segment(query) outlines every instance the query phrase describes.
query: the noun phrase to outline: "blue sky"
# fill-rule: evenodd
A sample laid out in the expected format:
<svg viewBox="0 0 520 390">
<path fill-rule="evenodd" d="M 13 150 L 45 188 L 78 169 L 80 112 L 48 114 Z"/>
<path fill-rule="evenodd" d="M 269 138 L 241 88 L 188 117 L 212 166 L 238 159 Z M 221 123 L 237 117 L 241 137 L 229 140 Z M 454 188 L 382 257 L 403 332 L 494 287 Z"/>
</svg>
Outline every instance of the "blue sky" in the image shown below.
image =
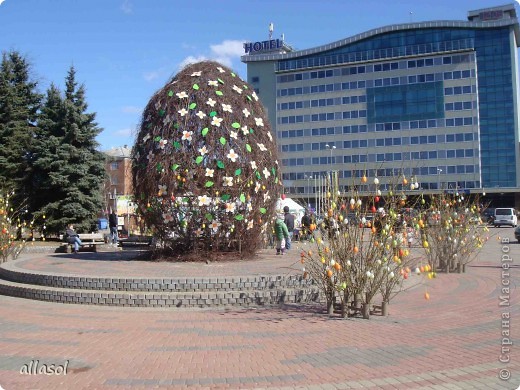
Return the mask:
<svg viewBox="0 0 520 390">
<path fill-rule="evenodd" d="M 133 144 L 142 111 L 152 94 L 159 89 L 187 62 L 205 59 L 214 59 L 234 69 L 245 80 L 247 67 L 239 60 L 243 52 L 242 42 L 267 40 L 269 22 L 274 24 L 273 38 L 279 38 L 283 32 L 286 42 L 296 49 L 305 49 L 336 41 L 375 28 L 387 25 L 430 20 L 466 20 L 468 11 L 510 3 L 506 0 L 314 0 L 210 0 L 0 0 L 0 52 L 15 50 L 26 56 L 32 65 L 33 78 L 39 81 L 41 93 L 45 92 L 52 81 L 62 89 L 69 66 L 74 65 L 78 82 L 85 84 L 90 112 L 95 112 L 98 125 L 105 130 L 97 137 L 102 150 Z"/>
</svg>

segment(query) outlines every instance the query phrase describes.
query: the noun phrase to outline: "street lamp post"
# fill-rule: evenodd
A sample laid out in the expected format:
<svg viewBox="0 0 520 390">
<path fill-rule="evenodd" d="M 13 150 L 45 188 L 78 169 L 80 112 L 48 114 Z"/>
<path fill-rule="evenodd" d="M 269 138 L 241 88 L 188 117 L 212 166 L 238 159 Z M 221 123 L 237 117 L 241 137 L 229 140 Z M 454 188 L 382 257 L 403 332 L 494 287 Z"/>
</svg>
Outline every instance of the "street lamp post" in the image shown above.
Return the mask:
<svg viewBox="0 0 520 390">
<path fill-rule="evenodd" d="M 437 167 L 438 181 L 438 190 L 441 191 L 440 182 L 440 175 L 443 171 L 442 169 L 438 168 Z"/>
<path fill-rule="evenodd" d="M 305 175 L 305 179 L 307 180 L 307 207 L 310 208 L 310 180 L 314 178 L 313 177 L 312 175 L 310 176 Z"/>
<path fill-rule="evenodd" d="M 336 146 L 332 146 L 328 144 L 325 145 L 325 146 L 330 152 L 330 184 L 332 188 L 333 174 L 332 166 L 333 162 L 333 150 L 337 149 L 336 148 Z"/>
</svg>

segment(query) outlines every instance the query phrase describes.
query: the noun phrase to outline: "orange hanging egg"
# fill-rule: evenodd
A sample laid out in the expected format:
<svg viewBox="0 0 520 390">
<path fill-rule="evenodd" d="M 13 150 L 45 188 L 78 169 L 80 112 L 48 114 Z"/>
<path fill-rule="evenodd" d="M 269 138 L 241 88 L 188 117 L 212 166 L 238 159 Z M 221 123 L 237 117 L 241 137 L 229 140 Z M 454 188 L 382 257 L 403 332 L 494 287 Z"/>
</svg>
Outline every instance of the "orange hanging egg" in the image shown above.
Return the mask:
<svg viewBox="0 0 520 390">
<path fill-rule="evenodd" d="M 367 177 L 364 175 L 361 180 L 364 184 L 365 183 L 367 182 Z"/>
<path fill-rule="evenodd" d="M 430 299 L 430 296 L 428 292 L 425 292 L 424 297 L 427 301 L 428 300 Z"/>
<path fill-rule="evenodd" d="M 332 270 L 328 269 L 330 270 L 327 270 L 327 275 L 328 277 L 332 277 L 333 273 Z"/>
<path fill-rule="evenodd" d="M 354 253 L 358 253 L 359 252 L 359 248 L 356 246 L 354 246 L 353 251 Z"/>
</svg>

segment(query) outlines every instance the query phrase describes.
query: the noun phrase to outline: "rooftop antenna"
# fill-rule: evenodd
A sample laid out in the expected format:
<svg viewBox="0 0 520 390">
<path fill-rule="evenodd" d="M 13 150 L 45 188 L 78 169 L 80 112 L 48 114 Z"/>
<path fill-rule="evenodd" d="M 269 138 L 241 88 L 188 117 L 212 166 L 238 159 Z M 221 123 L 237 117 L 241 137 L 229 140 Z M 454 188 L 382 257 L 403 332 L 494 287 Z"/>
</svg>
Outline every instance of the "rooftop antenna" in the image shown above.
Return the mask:
<svg viewBox="0 0 520 390">
<path fill-rule="evenodd" d="M 284 33 L 282 33 L 281 36 L 281 40 L 284 41 L 285 40 Z"/>
<path fill-rule="evenodd" d="M 269 40 L 273 39 L 272 38 L 273 30 L 274 30 L 274 26 L 272 22 L 269 25 Z"/>
<path fill-rule="evenodd" d="M 413 13 L 411 10 L 409 13 L 410 19 L 410 23 L 414 22 L 413 21 Z"/>
</svg>

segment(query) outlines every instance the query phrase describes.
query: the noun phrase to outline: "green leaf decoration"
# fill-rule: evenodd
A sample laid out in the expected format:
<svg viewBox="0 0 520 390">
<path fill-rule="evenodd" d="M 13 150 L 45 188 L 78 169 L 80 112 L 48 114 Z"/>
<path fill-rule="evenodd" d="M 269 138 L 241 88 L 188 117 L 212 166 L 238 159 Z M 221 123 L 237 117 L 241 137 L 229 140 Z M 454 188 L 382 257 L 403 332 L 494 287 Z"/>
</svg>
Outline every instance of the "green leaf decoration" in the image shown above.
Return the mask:
<svg viewBox="0 0 520 390">
<path fill-rule="evenodd" d="M 206 219 L 211 222 L 212 220 L 213 222 L 213 215 L 209 213 L 206 213 L 205 216 Z"/>
<path fill-rule="evenodd" d="M 244 90 L 245 89 L 248 89 L 248 86 L 247 85 L 243 85 Z"/>
<path fill-rule="evenodd" d="M 217 94 L 215 95 L 222 96 L 223 96 L 223 92 L 222 92 L 218 90 L 214 92 Z"/>
<path fill-rule="evenodd" d="M 159 136 L 157 136 L 153 139 L 157 142 L 161 141 L 162 138 Z"/>
<path fill-rule="evenodd" d="M 217 167 L 221 169 L 225 169 L 223 168 L 225 167 L 223 162 L 219 160 L 217 162 Z"/>
<path fill-rule="evenodd" d="M 219 83 L 220 82 L 222 84 L 224 84 L 224 81 L 219 78 L 217 79 Z"/>
<path fill-rule="evenodd" d="M 178 169 L 179 165 L 180 164 L 174 164 L 171 166 L 171 170 L 174 171 Z"/>
<path fill-rule="evenodd" d="M 180 128 L 179 127 L 179 124 L 177 123 L 176 123 L 172 126 L 176 129 Z"/>
<path fill-rule="evenodd" d="M 206 136 L 209 130 L 207 127 L 203 129 L 202 130 L 202 135 L 205 136 Z"/>
<path fill-rule="evenodd" d="M 257 171 L 256 170 L 255 174 L 257 178 L 257 179 L 261 180 L 262 177 L 261 176 L 259 172 Z"/>
<path fill-rule="evenodd" d="M 159 112 L 159 116 L 164 116 L 165 114 L 165 110 L 164 109 L 160 109 Z"/>
<path fill-rule="evenodd" d="M 235 216 L 235 220 L 240 221 L 242 221 L 244 218 L 244 216 L 240 214 L 239 214 Z"/>
<path fill-rule="evenodd" d="M 237 122 L 233 122 L 232 125 L 232 127 L 236 129 L 240 128 L 240 124 Z"/>
<path fill-rule="evenodd" d="M 252 149 L 250 145 L 248 144 L 246 144 L 246 150 L 251 153 L 252 151 Z"/>
<path fill-rule="evenodd" d="M 199 88 L 198 84 L 194 84 L 193 87 L 194 90 L 199 90 Z"/>
<path fill-rule="evenodd" d="M 249 101 L 252 101 L 252 98 L 248 95 L 246 96 Z"/>
<path fill-rule="evenodd" d="M 260 208 L 260 210 L 261 214 L 265 214 L 267 210 L 264 208 Z"/>
<path fill-rule="evenodd" d="M 217 112 L 216 111 L 212 111 L 211 113 L 210 111 L 209 117 L 213 117 L 217 115 Z"/>
<path fill-rule="evenodd" d="M 227 141 L 226 140 L 224 137 L 220 137 L 220 138 L 219 140 L 222 145 L 225 145 Z"/>
<path fill-rule="evenodd" d="M 272 175 L 275 176 L 276 176 L 276 171 L 274 167 L 272 168 L 271 169 Z"/>
<path fill-rule="evenodd" d="M 241 196 L 239 197 L 240 201 L 244 203 L 246 199 L 245 195 L 243 193 L 239 195 Z"/>
<path fill-rule="evenodd" d="M 173 96 L 174 92 L 170 90 L 168 93 L 168 96 L 171 97 Z"/>
<path fill-rule="evenodd" d="M 180 149 L 181 145 L 180 142 L 176 141 L 173 143 L 173 144 L 176 149 Z"/>
<path fill-rule="evenodd" d="M 202 156 L 198 156 L 195 161 L 197 165 L 198 164 L 199 164 L 203 161 L 204 157 Z"/>
<path fill-rule="evenodd" d="M 234 77 L 236 77 L 236 74 L 232 72 L 231 71 L 231 76 Z"/>
<path fill-rule="evenodd" d="M 242 170 L 241 169 L 237 169 L 235 172 L 235 176 L 239 176 L 241 174 Z"/>
<path fill-rule="evenodd" d="M 213 186 L 214 184 L 215 183 L 211 181 L 207 181 L 205 184 L 205 188 L 206 187 L 208 188 Z"/>
<path fill-rule="evenodd" d="M 250 134 L 254 134 L 254 131 L 251 127 L 249 130 Z"/>
<path fill-rule="evenodd" d="M 276 177 L 275 180 L 275 184 L 279 183 L 278 182 L 278 177 Z"/>
<path fill-rule="evenodd" d="M 191 109 L 193 109 L 198 105 L 194 102 L 190 104 L 189 107 Z"/>
<path fill-rule="evenodd" d="M 162 171 L 163 167 L 161 163 L 158 163 L 156 167 L 157 171 L 160 172 Z"/>
<path fill-rule="evenodd" d="M 224 201 L 226 201 L 230 199 L 231 197 L 231 195 L 227 194 L 225 194 L 221 196 L 221 199 Z"/>
<path fill-rule="evenodd" d="M 189 200 L 189 198 L 187 197 L 182 198 L 183 200 L 183 202 L 188 202 Z"/>
</svg>

